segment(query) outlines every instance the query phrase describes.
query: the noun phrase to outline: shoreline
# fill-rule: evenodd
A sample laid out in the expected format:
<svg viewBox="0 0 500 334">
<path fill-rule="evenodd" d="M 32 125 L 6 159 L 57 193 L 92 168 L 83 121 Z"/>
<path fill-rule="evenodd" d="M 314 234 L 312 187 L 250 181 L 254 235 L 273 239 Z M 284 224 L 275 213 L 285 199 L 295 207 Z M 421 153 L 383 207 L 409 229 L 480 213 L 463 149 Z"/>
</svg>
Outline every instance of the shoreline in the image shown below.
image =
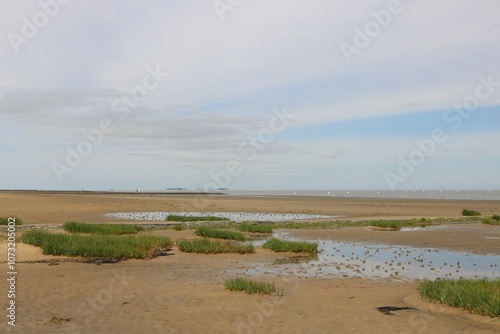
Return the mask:
<svg viewBox="0 0 500 334">
<path fill-rule="evenodd" d="M 221 196 L 251 198 L 309 198 L 340 199 L 349 199 L 354 200 L 359 199 L 372 200 L 370 199 L 389 200 L 398 199 L 419 200 L 457 201 L 500 201 L 500 190 L 493 190 L 493 192 L 498 193 L 498 198 L 474 198 L 448 197 L 433 197 L 418 195 L 424 193 L 429 194 L 437 192 L 439 190 L 422 190 L 417 192 L 400 190 L 396 191 L 382 191 L 370 190 L 362 191 L 356 190 L 352 191 L 344 190 L 328 191 L 324 190 L 268 191 L 270 190 L 256 191 L 229 191 L 218 189 L 216 191 L 188 190 L 92 190 L 46 190 L 24 189 L 0 189 L 0 194 L 44 194 L 48 195 L 53 194 L 88 195 L 117 195 L 182 196 Z M 456 193 L 481 192 L 485 194 L 491 194 L 492 190 L 457 190 Z M 447 190 L 445 194 L 455 194 L 454 190 Z M 361 193 L 366 194 L 355 196 L 349 193 Z M 371 195 L 366 195 L 367 193 L 371 193 Z M 411 196 L 416 193 L 417 195 Z"/>
<path fill-rule="evenodd" d="M 232 212 L 309 214 L 331 216 L 340 216 L 344 219 L 433 218 L 456 218 L 461 216 L 462 209 L 471 209 L 479 211 L 484 215 L 500 214 L 500 201 L 480 200 L 397 199 L 290 196 L 251 197 L 223 195 L 168 195 L 136 193 L 107 193 L 93 192 L 83 193 L 23 191 L 19 192 L 0 192 L 0 210 L 3 215 L 17 216 L 27 224 L 62 223 L 69 221 L 98 222 L 115 222 L 117 220 L 103 216 L 108 213 L 123 212 Z"/>
</svg>

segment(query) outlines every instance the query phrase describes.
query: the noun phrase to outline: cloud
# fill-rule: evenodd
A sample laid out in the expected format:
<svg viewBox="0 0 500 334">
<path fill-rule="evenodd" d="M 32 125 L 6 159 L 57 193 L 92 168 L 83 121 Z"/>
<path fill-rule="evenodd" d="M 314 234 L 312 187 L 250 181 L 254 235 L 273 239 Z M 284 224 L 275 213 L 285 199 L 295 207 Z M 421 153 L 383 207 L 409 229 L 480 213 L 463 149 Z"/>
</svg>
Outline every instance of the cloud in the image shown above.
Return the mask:
<svg viewBox="0 0 500 334">
<path fill-rule="evenodd" d="M 348 63 L 339 46 L 340 42 L 353 43 L 357 28 L 364 29 L 367 23 L 374 20 L 372 12 L 384 11 L 389 1 L 302 1 L 296 0 L 246 1 L 220 20 L 211 2 L 151 1 L 146 4 L 131 0 L 106 1 L 73 1 L 61 7 L 59 12 L 15 53 L 7 37 L 9 33 L 21 33 L 24 17 L 30 19 L 41 8 L 37 2 L 1 2 L 0 7 L 0 62 L 0 147 L 7 159 L 24 155 L 46 156 L 49 162 L 64 155 L 66 145 L 73 145 L 82 139 L 82 129 L 95 128 L 104 117 L 112 119 L 116 127 L 88 161 L 120 163 L 130 157 L 158 163 L 187 164 L 193 169 L 238 157 L 237 146 L 267 125 L 273 109 L 284 107 L 298 117 L 261 152 L 247 170 L 299 169 L 305 174 L 313 174 L 313 168 L 342 168 L 366 171 L 365 165 L 388 164 L 412 147 L 414 133 L 427 133 L 425 122 L 415 123 L 415 132 L 401 133 L 397 143 L 380 135 L 395 131 L 387 116 L 414 115 L 447 110 L 474 92 L 480 76 L 492 75 L 499 82 L 500 33 L 495 0 L 444 0 L 439 3 L 401 0 L 403 10 Z M 157 66 L 170 73 L 166 80 L 122 121 L 110 105 L 143 81 L 146 66 Z M 483 142 L 490 136 L 477 125 L 475 136 L 466 144 L 461 134 L 449 133 L 466 151 L 443 151 L 435 156 L 470 158 L 479 151 L 486 157 L 495 157 L 498 151 Z M 325 124 L 362 121 L 369 123 L 375 119 L 386 120 L 376 133 L 367 130 L 318 138 L 316 131 Z M 498 90 L 482 106 L 500 106 Z M 134 165 L 126 169 L 133 175 Z M 176 173 L 190 172 L 179 168 Z"/>
</svg>

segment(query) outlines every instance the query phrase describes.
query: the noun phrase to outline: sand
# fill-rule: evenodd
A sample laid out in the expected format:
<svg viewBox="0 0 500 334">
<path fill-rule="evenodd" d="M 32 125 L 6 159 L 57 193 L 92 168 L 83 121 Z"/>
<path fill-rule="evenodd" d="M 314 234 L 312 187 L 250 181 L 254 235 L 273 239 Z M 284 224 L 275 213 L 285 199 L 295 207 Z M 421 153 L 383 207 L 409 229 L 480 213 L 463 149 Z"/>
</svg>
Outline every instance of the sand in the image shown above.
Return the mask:
<svg viewBox="0 0 500 334">
<path fill-rule="evenodd" d="M 258 280 L 271 281 L 284 290 L 282 296 L 251 295 L 224 290 L 223 282 L 252 268 L 255 263 L 270 263 L 287 256 L 262 249 L 251 255 L 202 255 L 181 253 L 174 247 L 168 255 L 149 260 L 134 260 L 102 265 L 69 262 L 49 263 L 25 263 L 40 260 L 47 261 L 56 259 L 42 254 L 37 247 L 17 243 L 17 326 L 12 328 L 3 320 L 0 324 L 0 333 L 368 333 L 495 333 L 500 331 L 500 320 L 474 315 L 467 312 L 422 301 L 416 293 L 417 282 L 397 282 L 387 279 L 334 278 L 326 279 L 288 277 L 285 272 L 280 276 L 262 276 Z M 457 217 L 464 207 L 486 212 L 500 212 L 500 201 L 439 201 L 311 198 L 266 198 L 213 196 L 203 208 L 195 207 L 190 196 L 153 196 L 145 195 L 0 193 L 0 216 L 11 214 L 21 218 L 27 224 L 47 224 L 54 226 L 69 220 L 104 223 L 103 213 L 112 212 L 169 211 L 235 211 L 308 213 L 334 215 L 341 214 L 353 218 L 382 217 Z M 500 237 L 500 227 L 471 223 L 447 230 L 445 238 L 440 230 L 405 232 L 387 232 L 365 227 L 292 232 L 310 238 L 388 243 L 420 247 L 433 247 L 500 255 L 500 240 L 486 237 Z M 395 306 L 410 306 L 417 309 L 394 312 L 394 316 L 383 315 L 375 308 L 388 305 Z M 174 239 L 194 237 L 192 231 L 157 231 Z M 5 238 L 0 238 L 0 266 L 6 271 L 7 246 Z M 3 279 L 0 288 L 2 306 L 6 306 L 7 283 Z"/>
<path fill-rule="evenodd" d="M 500 201 L 430 200 L 400 199 L 373 199 L 351 198 L 311 197 L 249 197 L 215 196 L 164 195 L 144 194 L 120 194 L 106 193 L 98 194 L 30 192 L 0 192 L 0 211 L 2 215 L 16 215 L 31 224 L 42 224 L 63 223 L 70 220 L 80 220 L 89 222 L 117 221 L 102 217 L 104 213 L 119 212 L 171 211 L 175 212 L 192 211 L 214 212 L 221 211 L 254 212 L 299 213 L 311 213 L 323 215 L 341 215 L 352 219 L 359 218 L 404 217 L 459 217 L 464 208 L 477 210 L 485 214 L 491 214 L 500 212 Z"/>
</svg>

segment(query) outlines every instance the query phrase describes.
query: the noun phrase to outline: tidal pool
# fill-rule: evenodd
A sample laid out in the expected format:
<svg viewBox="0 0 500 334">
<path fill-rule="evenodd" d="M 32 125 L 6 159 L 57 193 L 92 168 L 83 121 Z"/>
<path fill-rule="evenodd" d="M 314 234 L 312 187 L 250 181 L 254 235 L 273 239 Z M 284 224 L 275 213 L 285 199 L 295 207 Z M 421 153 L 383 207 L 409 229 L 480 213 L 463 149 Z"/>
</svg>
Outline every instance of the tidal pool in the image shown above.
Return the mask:
<svg viewBox="0 0 500 334">
<path fill-rule="evenodd" d="M 326 219 L 338 217 L 338 216 L 315 215 L 309 214 L 296 214 L 274 213 L 257 213 L 235 212 L 155 212 L 124 212 L 122 213 L 111 213 L 105 214 L 106 217 L 118 219 L 129 220 L 163 221 L 170 215 L 191 216 L 215 216 L 229 219 L 233 221 L 283 221 L 292 220 L 315 219 Z"/>
<path fill-rule="evenodd" d="M 245 271 L 250 275 L 260 275 L 267 274 L 276 275 L 281 274 L 302 277 L 356 277 L 377 279 L 378 278 L 391 278 L 402 281 L 409 281 L 417 279 L 452 278 L 478 278 L 482 277 L 495 278 L 500 278 L 500 255 L 482 255 L 464 252 L 439 250 L 431 248 L 420 248 L 401 246 L 352 242 L 339 242 L 327 240 L 309 240 L 301 238 L 289 238 L 286 233 L 274 233 L 274 237 L 285 240 L 317 242 L 319 252 L 317 260 L 296 264 L 258 264 Z"/>
</svg>

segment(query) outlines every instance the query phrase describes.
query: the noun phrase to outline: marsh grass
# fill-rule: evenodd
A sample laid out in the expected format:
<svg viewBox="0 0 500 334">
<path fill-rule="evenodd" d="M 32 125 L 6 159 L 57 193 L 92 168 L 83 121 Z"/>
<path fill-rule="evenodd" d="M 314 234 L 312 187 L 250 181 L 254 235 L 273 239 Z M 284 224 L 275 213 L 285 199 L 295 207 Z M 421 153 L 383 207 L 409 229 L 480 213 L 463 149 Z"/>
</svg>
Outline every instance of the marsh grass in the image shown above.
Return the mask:
<svg viewBox="0 0 500 334">
<path fill-rule="evenodd" d="M 493 317 L 500 317 L 500 278 L 491 280 L 486 278 L 474 280 L 461 278 L 462 279 L 438 279 L 434 281 L 425 280 L 420 283 L 418 290 L 421 296 L 429 301 L 438 302 L 452 306 L 461 308 L 477 314 L 485 315 Z"/>
<path fill-rule="evenodd" d="M 484 224 L 495 225 L 500 225 L 500 220 L 495 218 L 495 215 L 491 217 L 485 217 L 482 219 L 482 223 Z M 500 218 L 499 216 L 496 217 Z"/>
<path fill-rule="evenodd" d="M 238 232 L 218 229 L 206 227 L 198 227 L 194 233 L 198 236 L 207 237 L 220 239 L 239 240 L 243 240 L 245 239 L 244 235 Z"/>
<path fill-rule="evenodd" d="M 315 255 L 311 256 L 296 256 L 285 258 L 277 259 L 273 262 L 276 264 L 295 264 L 306 263 L 312 261 L 318 260 L 318 257 Z"/>
<path fill-rule="evenodd" d="M 201 239 L 183 240 L 177 242 L 177 247 L 178 245 L 180 251 L 190 253 L 214 254 L 225 253 L 236 253 L 243 254 L 254 253 L 255 249 L 253 245 L 249 244 L 244 244 L 228 241 L 219 241 L 215 240 L 213 241 L 206 238 Z"/>
<path fill-rule="evenodd" d="M 275 238 L 272 238 L 265 243 L 262 247 L 266 249 L 269 249 L 275 252 L 285 252 L 306 253 L 315 254 L 318 252 L 316 243 L 305 242 L 285 241 L 280 240 Z"/>
<path fill-rule="evenodd" d="M 315 221 L 293 222 L 275 222 L 264 224 L 274 229 L 333 229 L 343 227 L 375 226 L 372 224 L 378 224 L 382 225 L 388 222 L 388 223 L 396 228 L 399 227 L 422 227 L 446 223 L 453 223 L 475 221 L 474 217 L 462 217 L 458 218 L 423 218 L 417 219 L 417 218 L 398 220 L 389 220 L 385 221 L 377 220 L 369 220 L 351 221 L 347 220 L 327 221 Z"/>
<path fill-rule="evenodd" d="M 36 230 L 31 230 L 24 232 L 21 236 L 21 241 L 41 248 L 44 254 L 50 255 L 75 256 L 94 258 L 97 257 L 104 257 L 125 259 L 130 258 L 140 259 L 153 257 L 161 253 L 172 245 L 171 240 L 165 237 L 147 236 L 135 236 L 97 235 L 68 234 L 52 233 Z"/>
<path fill-rule="evenodd" d="M 249 294 L 256 294 L 254 293 L 262 294 L 266 294 L 270 295 L 275 294 L 281 295 L 281 291 L 275 287 L 275 283 L 259 282 L 254 281 L 241 277 L 237 277 L 237 278 L 226 280 L 224 284 L 226 289 L 232 291 L 244 291 Z"/>
<path fill-rule="evenodd" d="M 0 225 L 8 225 L 8 219 L 10 218 L 6 217 L 0 217 Z M 18 225 L 22 225 L 22 220 L 16 217 L 15 220 L 15 224 Z M 15 217 L 10 217 L 13 218 Z"/>
<path fill-rule="evenodd" d="M 412 219 L 414 220 L 387 220 L 371 221 L 368 223 L 372 226 L 383 228 L 389 228 L 393 229 L 397 231 L 404 227 L 425 227 L 431 225 L 428 221 L 424 219 L 418 220 Z"/>
<path fill-rule="evenodd" d="M 252 224 L 244 223 L 237 226 L 240 231 L 246 232 L 257 233 L 272 233 L 273 229 L 272 225 L 256 224 Z"/>
<path fill-rule="evenodd" d="M 336 222 L 310 221 L 308 222 L 276 222 L 267 224 L 265 225 L 269 226 L 274 229 L 279 229 L 277 228 L 286 229 L 324 229 L 335 228 L 339 226 L 357 226 L 362 225 L 362 223 L 354 222 Z"/>
<path fill-rule="evenodd" d="M 236 229 L 244 232 L 265 233 L 268 231 L 272 231 L 275 229 L 332 229 L 344 227 L 350 227 L 369 226 L 375 222 L 380 222 L 380 220 L 361 220 L 357 221 L 341 220 L 337 220 L 335 221 L 306 221 L 294 222 L 290 221 L 278 222 L 267 222 L 264 224 L 259 224 L 249 221 L 239 224 L 234 223 L 230 221 L 222 221 L 207 222 L 209 228 L 225 229 Z M 473 221 L 476 222 L 478 218 L 472 217 L 459 217 L 455 218 L 416 218 L 400 220 L 390 220 L 399 223 L 401 227 L 421 226 L 419 227 L 436 225 L 448 223 L 464 223 Z M 194 226 L 184 225 L 183 229 L 196 229 L 199 225 Z M 164 229 L 173 229 L 169 225 L 168 227 L 164 227 Z"/>
<path fill-rule="evenodd" d="M 122 224 L 90 224 L 75 222 L 68 222 L 63 225 L 63 229 L 71 233 L 87 233 L 92 234 L 113 235 L 130 234 L 134 234 L 138 232 L 143 230 L 143 228 L 139 226 Z"/>
<path fill-rule="evenodd" d="M 464 216 L 481 216 L 481 213 L 477 211 L 473 210 L 465 209 L 463 209 L 462 214 Z"/>
<path fill-rule="evenodd" d="M 169 215 L 166 219 L 167 221 L 184 222 L 188 222 L 209 221 L 228 221 L 231 219 L 221 217 L 213 216 L 191 216 L 173 215 Z"/>
</svg>

